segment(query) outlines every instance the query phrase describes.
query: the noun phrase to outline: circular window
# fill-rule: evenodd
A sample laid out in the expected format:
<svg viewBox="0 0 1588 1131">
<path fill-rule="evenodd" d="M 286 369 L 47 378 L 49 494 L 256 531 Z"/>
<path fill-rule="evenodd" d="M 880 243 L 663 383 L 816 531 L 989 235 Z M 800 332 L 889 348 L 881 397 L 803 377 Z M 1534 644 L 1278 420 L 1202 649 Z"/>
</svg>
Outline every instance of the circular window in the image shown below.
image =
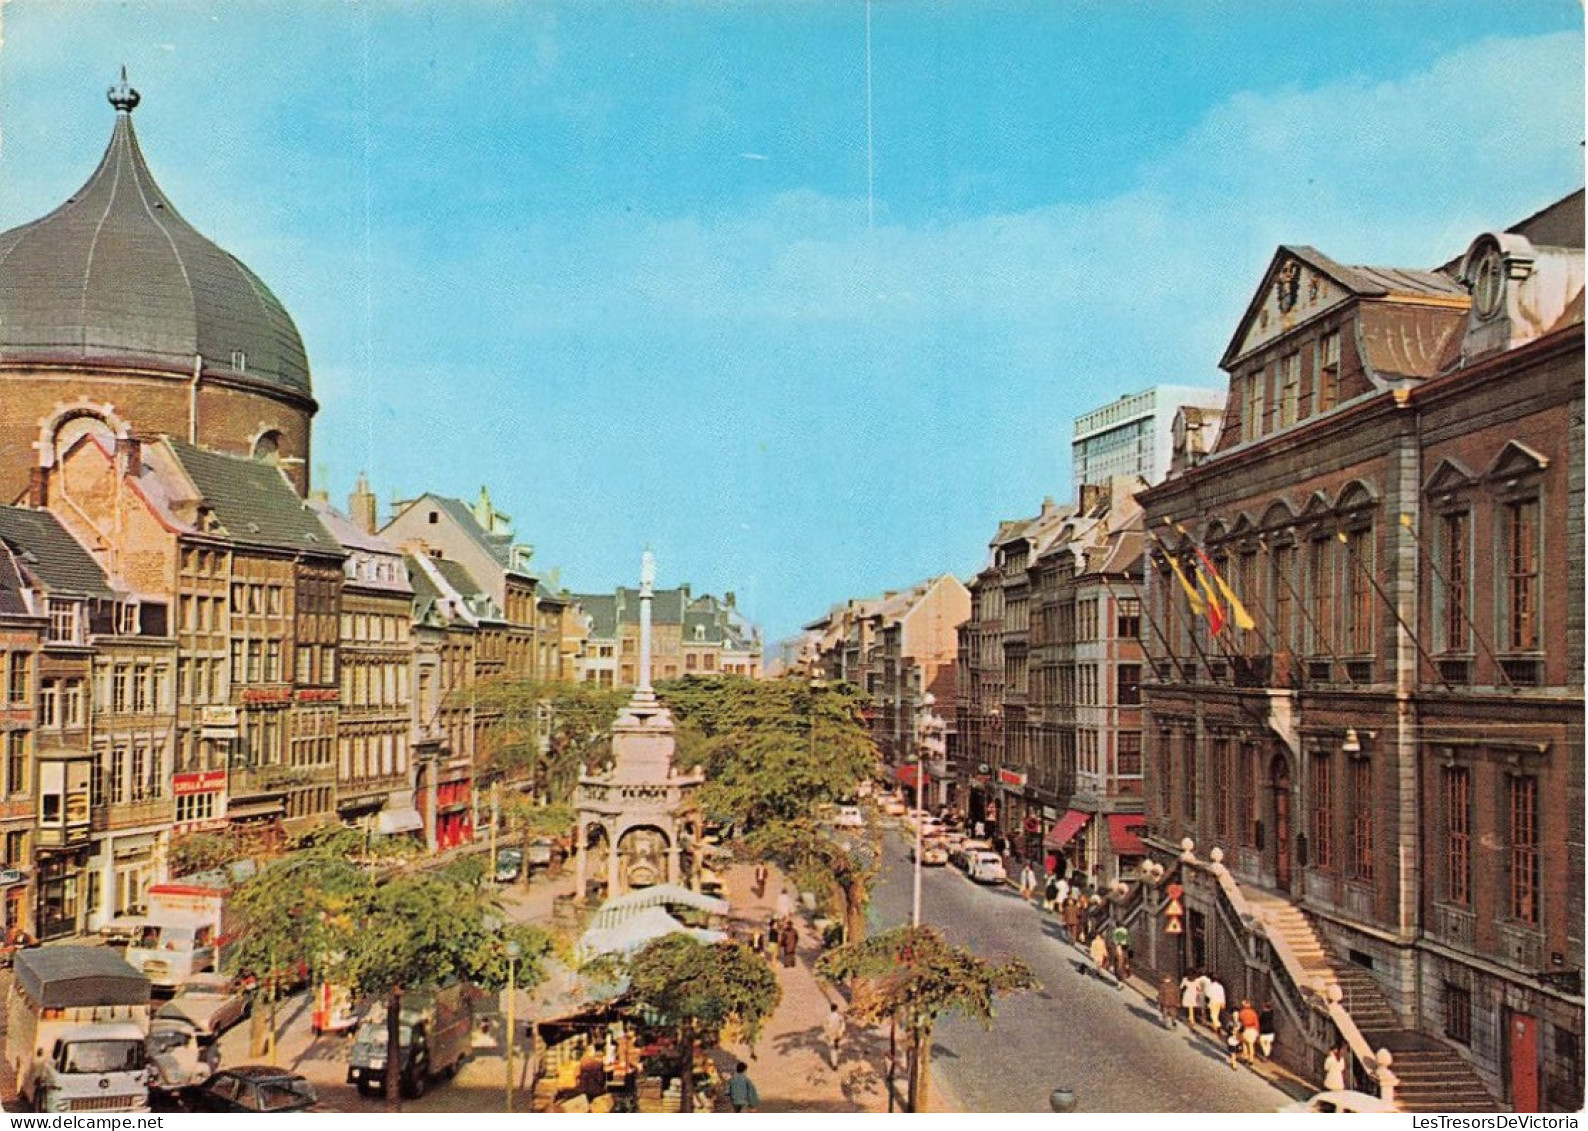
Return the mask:
<svg viewBox="0 0 1588 1131">
<path fill-rule="evenodd" d="M 1492 247 L 1483 253 L 1474 270 L 1472 289 L 1475 311 L 1481 319 L 1489 319 L 1499 313 L 1504 298 L 1504 266 L 1499 250 Z"/>
</svg>

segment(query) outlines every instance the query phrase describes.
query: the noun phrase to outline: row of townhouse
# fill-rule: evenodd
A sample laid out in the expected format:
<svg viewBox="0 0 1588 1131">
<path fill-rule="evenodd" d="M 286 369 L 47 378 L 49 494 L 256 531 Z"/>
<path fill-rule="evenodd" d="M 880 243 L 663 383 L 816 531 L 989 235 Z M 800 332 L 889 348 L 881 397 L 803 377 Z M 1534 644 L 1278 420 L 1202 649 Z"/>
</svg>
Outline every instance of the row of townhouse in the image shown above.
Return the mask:
<svg viewBox="0 0 1588 1131">
<path fill-rule="evenodd" d="M 542 587 L 508 537 L 459 501 L 427 496 L 403 506 L 382 532 L 374 531 L 374 498 L 361 483 L 345 517 L 320 499 L 301 500 L 277 466 L 161 438 L 147 442 L 124 436 L 109 446 L 90 433 L 66 450 L 40 484 L 43 506 L 0 507 L 0 607 L 5 613 L 4 836 L 7 923 L 48 938 L 88 931 L 142 909 L 149 884 L 166 876 L 173 837 L 222 831 L 264 850 L 313 827 L 340 821 L 379 835 L 421 834 L 429 847 L 444 849 L 470 840 L 478 806 L 478 780 L 491 775 L 492 718 L 466 692 L 497 678 L 573 679 L 580 646 L 580 622 L 567 596 Z"/>
<path fill-rule="evenodd" d="M 796 667 L 808 678 L 847 682 L 863 689 L 869 699 L 869 724 L 888 776 L 895 782 L 920 791 L 922 802 L 934 808 L 955 804 L 958 773 L 955 761 L 959 744 L 953 728 L 953 706 L 956 696 L 956 631 L 970 613 L 970 591 L 955 575 L 943 574 L 899 591 L 887 591 L 877 597 L 851 599 L 832 608 L 827 615 L 805 625 L 797 644 L 790 649 Z"/>
<path fill-rule="evenodd" d="M 652 601 L 651 670 L 655 680 L 668 680 L 691 676 L 733 676 L 758 680 L 764 676 L 761 631 L 738 610 L 735 593 L 727 592 L 720 599 L 710 594 L 695 595 L 687 582 L 675 588 L 655 590 Z M 611 594 L 576 594 L 573 598 L 583 614 L 587 633 L 580 654 L 578 679 L 605 687 L 637 687 L 640 649 L 640 590 L 620 586 Z"/>
</svg>

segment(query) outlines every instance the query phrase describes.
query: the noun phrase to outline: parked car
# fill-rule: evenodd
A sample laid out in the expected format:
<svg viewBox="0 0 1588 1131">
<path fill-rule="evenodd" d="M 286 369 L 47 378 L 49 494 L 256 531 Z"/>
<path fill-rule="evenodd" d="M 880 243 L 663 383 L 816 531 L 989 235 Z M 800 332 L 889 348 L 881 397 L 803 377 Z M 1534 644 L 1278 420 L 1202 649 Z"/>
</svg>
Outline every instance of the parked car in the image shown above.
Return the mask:
<svg viewBox="0 0 1588 1131">
<path fill-rule="evenodd" d="M 251 1009 L 252 995 L 233 977 L 217 974 L 194 974 L 181 983 L 173 997 L 158 1008 L 154 1015 L 155 1019 L 173 1020 L 188 1024 L 205 1037 L 214 1038 L 248 1015 Z"/>
<path fill-rule="evenodd" d="M 971 880 L 981 883 L 998 883 L 1006 880 L 1006 873 L 1001 857 L 994 851 L 978 851 L 971 855 L 967 873 Z"/>
<path fill-rule="evenodd" d="M 1355 1113 L 1400 1114 L 1400 1109 L 1393 1103 L 1376 1096 L 1352 1090 L 1332 1090 L 1316 1093 L 1308 1099 L 1281 1106 L 1276 1110 L 1280 1113 L 1311 1113 L 1336 1112 Z"/>
<path fill-rule="evenodd" d="M 841 805 L 838 809 L 833 821 L 835 826 L 841 828 L 853 828 L 864 827 L 865 823 L 864 817 L 859 807 L 855 805 Z"/>
<path fill-rule="evenodd" d="M 959 845 L 951 851 L 952 862 L 958 867 L 968 872 L 972 860 L 977 853 L 993 851 L 989 841 L 967 838 L 960 841 Z"/>
<path fill-rule="evenodd" d="M 318 1100 L 314 1088 L 303 1075 L 266 1065 L 243 1065 L 220 1070 L 186 1094 L 185 1105 L 189 1111 L 202 1112 L 254 1113 L 305 1111 L 317 1108 Z"/>
<path fill-rule="evenodd" d="M 160 1099 L 167 1105 L 172 1104 L 183 1091 L 201 1083 L 214 1073 L 219 1061 L 214 1042 L 185 1021 L 158 1017 L 151 1022 L 150 1032 L 145 1041 L 146 1060 L 152 1069 L 150 1080 L 151 1100 Z"/>
<path fill-rule="evenodd" d="M 898 817 L 904 815 L 906 808 L 904 801 L 896 795 L 886 794 L 879 799 L 878 803 L 883 813 L 891 817 Z"/>
<path fill-rule="evenodd" d="M 935 840 L 923 840 L 921 848 L 921 863 L 923 867 L 932 866 L 945 866 L 948 862 L 948 850 L 942 841 Z M 913 861 L 914 849 L 912 845 L 911 854 Z"/>
<path fill-rule="evenodd" d="M 497 850 L 494 874 L 493 879 L 499 883 L 509 883 L 515 881 L 519 876 L 523 861 L 523 854 L 520 849 L 513 847 L 505 847 Z"/>
</svg>

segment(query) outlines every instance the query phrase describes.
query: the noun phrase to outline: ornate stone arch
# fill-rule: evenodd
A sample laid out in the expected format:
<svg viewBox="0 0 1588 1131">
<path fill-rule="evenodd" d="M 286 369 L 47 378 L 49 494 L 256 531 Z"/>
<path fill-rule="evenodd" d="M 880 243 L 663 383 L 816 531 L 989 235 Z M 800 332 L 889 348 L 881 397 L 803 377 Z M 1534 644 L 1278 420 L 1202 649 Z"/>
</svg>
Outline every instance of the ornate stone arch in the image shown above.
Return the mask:
<svg viewBox="0 0 1588 1131">
<path fill-rule="evenodd" d="M 71 402 L 58 402 L 53 412 L 40 421 L 39 437 L 34 446 L 37 456 L 37 465 L 44 468 L 53 468 L 66 450 L 85 434 L 100 434 L 112 441 L 129 430 L 128 422 L 117 413 L 113 405 L 107 402 L 95 402 L 86 396 Z"/>
</svg>

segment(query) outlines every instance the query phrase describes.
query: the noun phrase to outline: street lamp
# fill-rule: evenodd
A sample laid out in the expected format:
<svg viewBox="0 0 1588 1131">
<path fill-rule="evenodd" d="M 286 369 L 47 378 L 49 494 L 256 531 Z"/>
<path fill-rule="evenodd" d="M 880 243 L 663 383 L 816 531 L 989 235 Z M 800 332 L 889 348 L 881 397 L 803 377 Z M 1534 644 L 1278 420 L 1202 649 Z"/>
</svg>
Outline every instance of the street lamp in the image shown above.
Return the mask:
<svg viewBox="0 0 1588 1131">
<path fill-rule="evenodd" d="M 516 963 L 521 953 L 520 944 L 514 940 L 509 940 L 504 947 L 508 965 L 508 995 L 506 1015 L 506 1064 L 505 1109 L 510 1114 L 513 1110 L 514 1066 L 514 1055 L 516 1030 L 515 1015 L 516 985 Z"/>
</svg>

